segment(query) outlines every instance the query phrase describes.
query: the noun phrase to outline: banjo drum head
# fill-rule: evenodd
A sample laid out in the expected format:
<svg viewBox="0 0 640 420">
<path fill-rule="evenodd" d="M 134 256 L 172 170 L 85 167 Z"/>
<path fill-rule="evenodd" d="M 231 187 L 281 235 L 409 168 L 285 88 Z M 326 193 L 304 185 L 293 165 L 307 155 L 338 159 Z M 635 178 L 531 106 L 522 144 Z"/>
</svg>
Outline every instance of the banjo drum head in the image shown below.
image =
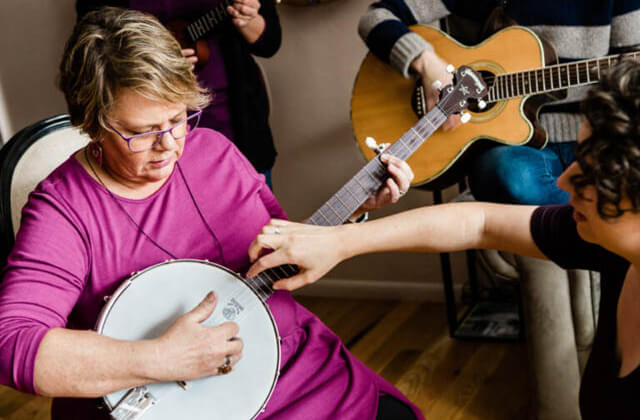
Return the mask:
<svg viewBox="0 0 640 420">
<path fill-rule="evenodd" d="M 279 369 L 280 357 L 279 337 L 274 320 L 266 305 L 240 277 L 226 268 L 206 261 L 194 260 L 176 260 L 156 265 L 136 274 L 121 285 L 111 298 L 100 314 L 96 328 L 98 333 L 121 340 L 139 340 L 159 337 L 178 317 L 192 309 L 212 290 L 217 293 L 218 299 L 214 312 L 202 325 L 217 325 L 223 322 L 232 321 L 239 324 L 239 337 L 244 341 L 243 357 L 228 374 L 188 381 L 186 391 L 175 382 L 149 384 L 145 387 L 157 401 L 141 418 L 145 420 L 187 419 L 191 420 L 236 419 L 252 419 L 260 413 L 274 389 Z M 123 399 L 128 389 L 106 395 L 104 399 L 110 411 Z"/>
</svg>

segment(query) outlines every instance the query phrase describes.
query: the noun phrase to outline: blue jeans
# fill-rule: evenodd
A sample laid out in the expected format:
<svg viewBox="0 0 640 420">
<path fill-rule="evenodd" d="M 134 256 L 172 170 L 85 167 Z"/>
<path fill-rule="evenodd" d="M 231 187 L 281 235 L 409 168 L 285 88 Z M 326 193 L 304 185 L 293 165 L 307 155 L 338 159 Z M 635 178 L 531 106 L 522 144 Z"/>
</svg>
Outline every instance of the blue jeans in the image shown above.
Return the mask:
<svg viewBox="0 0 640 420">
<path fill-rule="evenodd" d="M 483 152 L 473 160 L 469 175 L 469 181 L 472 194 L 477 200 L 502 203 L 540 205 L 551 204 L 566 204 L 569 198 L 568 193 L 558 188 L 556 182 L 558 177 L 575 158 L 574 153 L 576 142 L 565 142 L 563 143 L 548 143 L 544 149 L 540 150 L 525 146 L 511 146 L 497 145 Z"/>
</svg>

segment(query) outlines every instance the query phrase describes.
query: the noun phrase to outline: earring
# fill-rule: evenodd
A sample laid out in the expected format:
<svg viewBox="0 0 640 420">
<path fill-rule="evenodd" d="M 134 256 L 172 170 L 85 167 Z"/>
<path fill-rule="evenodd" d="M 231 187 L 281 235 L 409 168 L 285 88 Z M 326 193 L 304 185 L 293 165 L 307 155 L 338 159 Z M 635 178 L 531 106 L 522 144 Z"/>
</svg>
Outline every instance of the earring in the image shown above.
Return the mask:
<svg viewBox="0 0 640 420">
<path fill-rule="evenodd" d="M 103 150 L 102 146 L 100 142 L 91 142 L 88 147 L 89 147 L 89 151 L 94 160 L 95 160 L 100 167 L 102 167 L 103 163 Z"/>
</svg>

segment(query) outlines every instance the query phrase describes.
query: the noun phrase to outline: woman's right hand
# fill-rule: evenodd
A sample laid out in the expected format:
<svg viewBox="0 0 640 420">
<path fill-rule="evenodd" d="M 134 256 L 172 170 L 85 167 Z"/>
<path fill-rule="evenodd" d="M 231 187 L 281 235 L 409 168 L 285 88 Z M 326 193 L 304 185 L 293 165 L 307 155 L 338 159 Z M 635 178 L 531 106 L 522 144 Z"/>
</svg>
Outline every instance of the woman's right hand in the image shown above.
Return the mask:
<svg viewBox="0 0 640 420">
<path fill-rule="evenodd" d="M 446 71 L 447 63 L 434 52 L 430 50 L 425 50 L 422 54 L 415 59 L 411 64 L 411 68 L 420 75 L 424 89 L 427 103 L 427 111 L 429 111 L 439 102 L 440 96 L 440 89 L 437 89 L 432 86 L 435 81 L 440 81 L 443 87 L 453 82 L 453 75 Z M 441 128 L 446 131 L 454 129 L 461 125 L 460 115 L 454 114 L 449 116 Z"/>
<path fill-rule="evenodd" d="M 211 291 L 195 308 L 181 316 L 174 322 L 164 334 L 155 340 L 155 352 L 152 370 L 152 380 L 162 382 L 169 381 L 190 380 L 219 374 L 219 369 L 225 362 L 228 356 L 232 367 L 241 359 L 243 345 L 242 340 L 236 336 L 239 330 L 238 324 L 231 322 L 226 322 L 216 326 L 205 326 L 201 324 L 213 313 L 217 303 L 217 295 Z"/>
</svg>

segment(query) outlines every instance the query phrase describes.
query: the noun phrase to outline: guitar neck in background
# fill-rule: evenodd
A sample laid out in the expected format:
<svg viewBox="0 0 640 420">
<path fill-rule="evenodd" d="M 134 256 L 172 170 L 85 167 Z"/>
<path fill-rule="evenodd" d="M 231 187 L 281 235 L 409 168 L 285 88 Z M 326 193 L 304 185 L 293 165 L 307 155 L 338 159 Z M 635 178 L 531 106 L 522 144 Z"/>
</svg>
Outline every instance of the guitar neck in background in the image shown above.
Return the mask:
<svg viewBox="0 0 640 420">
<path fill-rule="evenodd" d="M 389 176 L 385 165 L 378 157 L 370 161 L 350 180 L 312 215 L 307 223 L 312 225 L 329 226 L 334 226 L 342 224 L 374 193 L 380 188 Z M 449 116 L 437 105 L 384 152 L 405 160 L 417 150 L 444 122 Z M 273 293 L 272 285 L 279 279 L 290 277 L 298 272 L 297 266 L 289 265 L 283 265 L 264 271 L 255 277 L 245 280 L 264 301 Z"/>
<path fill-rule="evenodd" d="M 233 4 L 235 0 L 223 0 L 222 2 L 205 14 L 188 25 L 185 31 L 191 42 L 194 42 L 202 38 L 212 31 L 217 26 L 230 16 L 227 11 L 227 7 Z"/>
<path fill-rule="evenodd" d="M 590 85 L 599 81 L 603 74 L 624 58 L 639 59 L 640 52 L 633 53 L 623 54 L 553 65 L 537 69 L 496 75 L 493 83 L 488 92 L 487 102 L 493 102 L 528 95 L 535 95 L 574 87 Z"/>
</svg>

